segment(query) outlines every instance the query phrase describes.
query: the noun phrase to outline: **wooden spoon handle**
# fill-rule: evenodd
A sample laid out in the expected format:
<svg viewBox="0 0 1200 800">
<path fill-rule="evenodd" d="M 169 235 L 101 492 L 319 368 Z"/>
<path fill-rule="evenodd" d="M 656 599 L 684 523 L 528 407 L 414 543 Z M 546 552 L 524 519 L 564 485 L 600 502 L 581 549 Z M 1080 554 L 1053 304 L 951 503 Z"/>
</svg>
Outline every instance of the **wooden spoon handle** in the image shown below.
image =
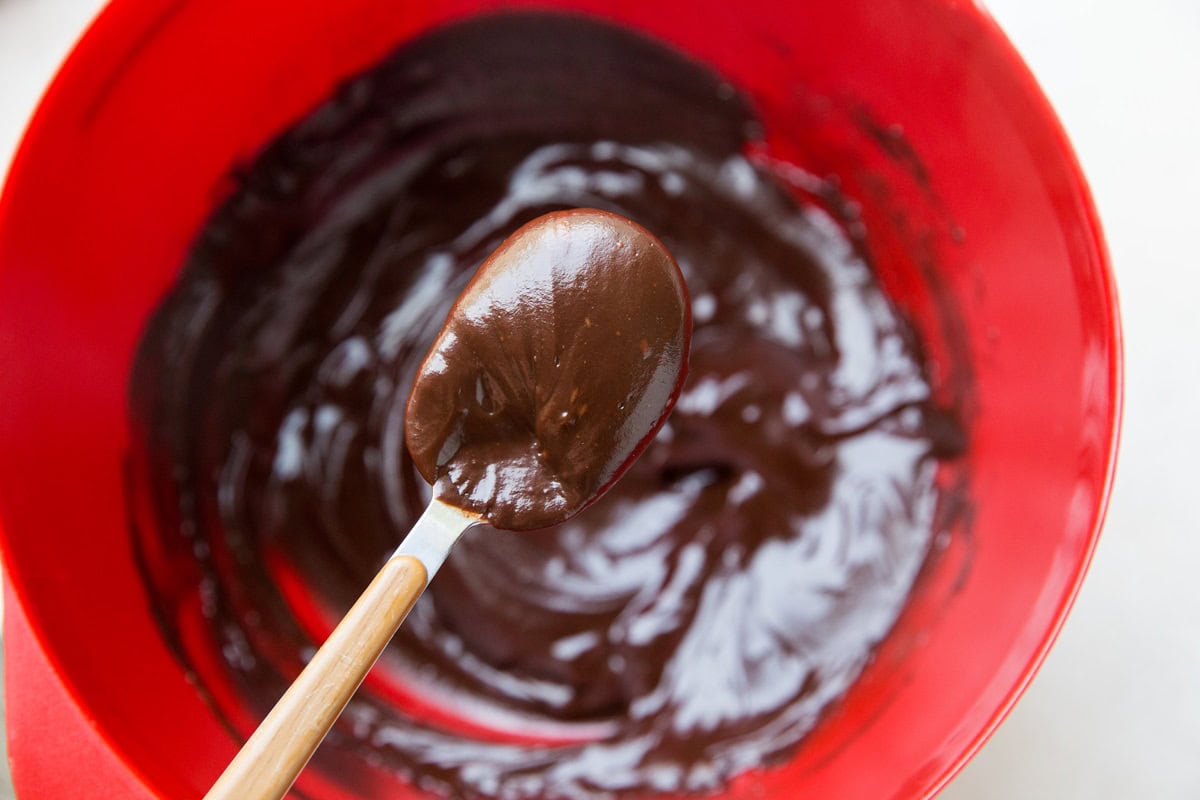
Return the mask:
<svg viewBox="0 0 1200 800">
<path fill-rule="evenodd" d="M 434 499 L 398 548 L 206 795 L 204 800 L 278 800 L 284 796 L 415 603 L 462 533 L 480 521 L 479 517 Z"/>
<path fill-rule="evenodd" d="M 207 800 L 277 800 L 284 796 L 427 585 L 427 570 L 414 556 L 398 554 L 392 556 L 205 796 Z"/>
</svg>

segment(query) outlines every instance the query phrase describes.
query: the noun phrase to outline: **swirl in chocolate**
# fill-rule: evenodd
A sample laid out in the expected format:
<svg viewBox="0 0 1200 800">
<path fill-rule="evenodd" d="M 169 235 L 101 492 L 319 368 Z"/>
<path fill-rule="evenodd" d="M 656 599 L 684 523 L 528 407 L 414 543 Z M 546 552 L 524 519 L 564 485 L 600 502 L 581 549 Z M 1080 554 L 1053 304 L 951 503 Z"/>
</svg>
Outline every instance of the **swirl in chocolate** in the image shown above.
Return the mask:
<svg viewBox="0 0 1200 800">
<path fill-rule="evenodd" d="M 523 226 L 489 256 L 453 306 L 445 324 L 417 373 L 406 407 L 406 442 L 418 469 L 443 501 L 477 513 L 497 528 L 519 530 L 548 527 L 570 518 L 606 490 L 644 447 L 665 420 L 683 383 L 690 335 L 690 317 L 683 279 L 675 262 L 660 242 L 638 225 L 609 212 L 581 209 L 548 214 Z"/>
<path fill-rule="evenodd" d="M 550 211 L 586 206 L 616 212 L 655 232 L 678 261 L 690 291 L 694 324 L 688 377 L 672 417 L 608 494 L 561 526 L 519 534 L 480 526 L 465 535 L 313 763 L 329 780 L 361 796 L 391 796 L 400 780 L 448 797 L 540 800 L 717 791 L 739 772 L 786 758 L 856 678 L 899 615 L 937 531 L 938 461 L 962 444 L 951 419 L 934 406 L 917 338 L 881 289 L 855 238 L 749 152 L 760 127 L 744 98 L 703 66 L 645 38 L 587 19 L 525 13 L 481 18 L 428 33 L 350 83 L 264 150 L 201 234 L 180 279 L 145 332 L 133 377 L 134 499 L 155 510 L 135 541 L 164 634 L 219 713 L 244 734 L 279 694 L 426 506 L 431 490 L 404 447 L 404 409 L 415 375 L 453 301 L 482 260 L 518 227 Z M 584 391 L 610 369 L 576 372 Z M 498 402 L 496 386 L 480 385 L 480 405 Z M 622 290 L 631 312 L 640 299 L 631 284 Z M 436 478 L 436 456 L 422 468 Z"/>
</svg>

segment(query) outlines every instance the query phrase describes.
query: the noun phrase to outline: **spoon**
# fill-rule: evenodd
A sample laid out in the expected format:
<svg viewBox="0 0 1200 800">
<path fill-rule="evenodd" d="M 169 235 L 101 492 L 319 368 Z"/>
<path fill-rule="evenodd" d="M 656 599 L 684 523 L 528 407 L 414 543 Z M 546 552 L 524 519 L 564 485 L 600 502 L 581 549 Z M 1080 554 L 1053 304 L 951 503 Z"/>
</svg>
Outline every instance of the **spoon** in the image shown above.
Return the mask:
<svg viewBox="0 0 1200 800">
<path fill-rule="evenodd" d="M 487 258 L 451 308 L 445 324 L 419 369 L 406 407 L 405 442 L 418 470 L 433 486 L 433 499 L 394 553 L 204 797 L 208 800 L 276 800 L 286 793 L 464 531 L 480 523 L 514 531 L 543 528 L 569 519 L 604 493 L 643 450 L 665 420 L 683 386 L 692 320 L 682 275 L 666 248 L 649 232 L 621 216 L 597 210 L 579 209 L 548 214 L 521 227 Z"/>
</svg>

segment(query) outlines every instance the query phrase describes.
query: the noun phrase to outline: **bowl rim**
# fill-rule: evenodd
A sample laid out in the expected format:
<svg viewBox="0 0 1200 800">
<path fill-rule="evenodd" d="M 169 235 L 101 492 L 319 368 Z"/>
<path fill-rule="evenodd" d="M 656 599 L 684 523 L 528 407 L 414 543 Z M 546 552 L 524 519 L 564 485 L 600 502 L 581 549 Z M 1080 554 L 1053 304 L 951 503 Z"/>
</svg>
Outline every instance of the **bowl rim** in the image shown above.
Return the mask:
<svg viewBox="0 0 1200 800">
<path fill-rule="evenodd" d="M 1118 460 L 1124 412 L 1124 339 L 1116 281 L 1111 257 L 1092 190 L 1065 127 L 1029 65 L 982 0 L 976 0 L 967 6 L 975 21 L 1004 53 L 1018 81 L 1049 131 L 1081 202 L 1080 212 L 1091 250 L 1096 259 L 1095 274 L 1099 281 L 1106 317 L 1103 329 L 1108 333 L 1109 355 L 1107 366 L 1110 412 L 1107 421 L 1104 476 L 1082 554 L 1053 615 L 1052 621 L 1000 705 L 993 709 L 977 733 L 936 780 L 932 781 L 924 798 L 931 800 L 959 774 L 1007 718 L 1032 682 L 1059 636 L 1073 608 L 1094 557 L 1111 502 Z"/>
</svg>

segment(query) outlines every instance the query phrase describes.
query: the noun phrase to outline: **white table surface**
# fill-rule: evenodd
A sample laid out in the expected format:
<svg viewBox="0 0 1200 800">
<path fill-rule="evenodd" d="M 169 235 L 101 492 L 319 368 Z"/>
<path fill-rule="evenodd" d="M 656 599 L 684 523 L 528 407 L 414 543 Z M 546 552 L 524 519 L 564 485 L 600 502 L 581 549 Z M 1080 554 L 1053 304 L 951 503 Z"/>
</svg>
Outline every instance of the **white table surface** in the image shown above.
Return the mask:
<svg viewBox="0 0 1200 800">
<path fill-rule="evenodd" d="M 1031 65 L 1067 127 L 1094 190 L 1115 263 L 1126 335 L 1126 416 L 1118 476 L 1104 536 L 1074 612 L 1041 672 L 1008 720 L 941 798 L 947 800 L 1090 800 L 1122 799 L 1193 800 L 1200 797 L 1200 519 L 1192 500 L 1200 438 L 1200 302 L 1200 2 L 1194 0 L 993 0 L 989 5 Z M 0 0 L 0 175 L 43 88 L 67 50 L 102 3 L 98 0 Z"/>
</svg>

